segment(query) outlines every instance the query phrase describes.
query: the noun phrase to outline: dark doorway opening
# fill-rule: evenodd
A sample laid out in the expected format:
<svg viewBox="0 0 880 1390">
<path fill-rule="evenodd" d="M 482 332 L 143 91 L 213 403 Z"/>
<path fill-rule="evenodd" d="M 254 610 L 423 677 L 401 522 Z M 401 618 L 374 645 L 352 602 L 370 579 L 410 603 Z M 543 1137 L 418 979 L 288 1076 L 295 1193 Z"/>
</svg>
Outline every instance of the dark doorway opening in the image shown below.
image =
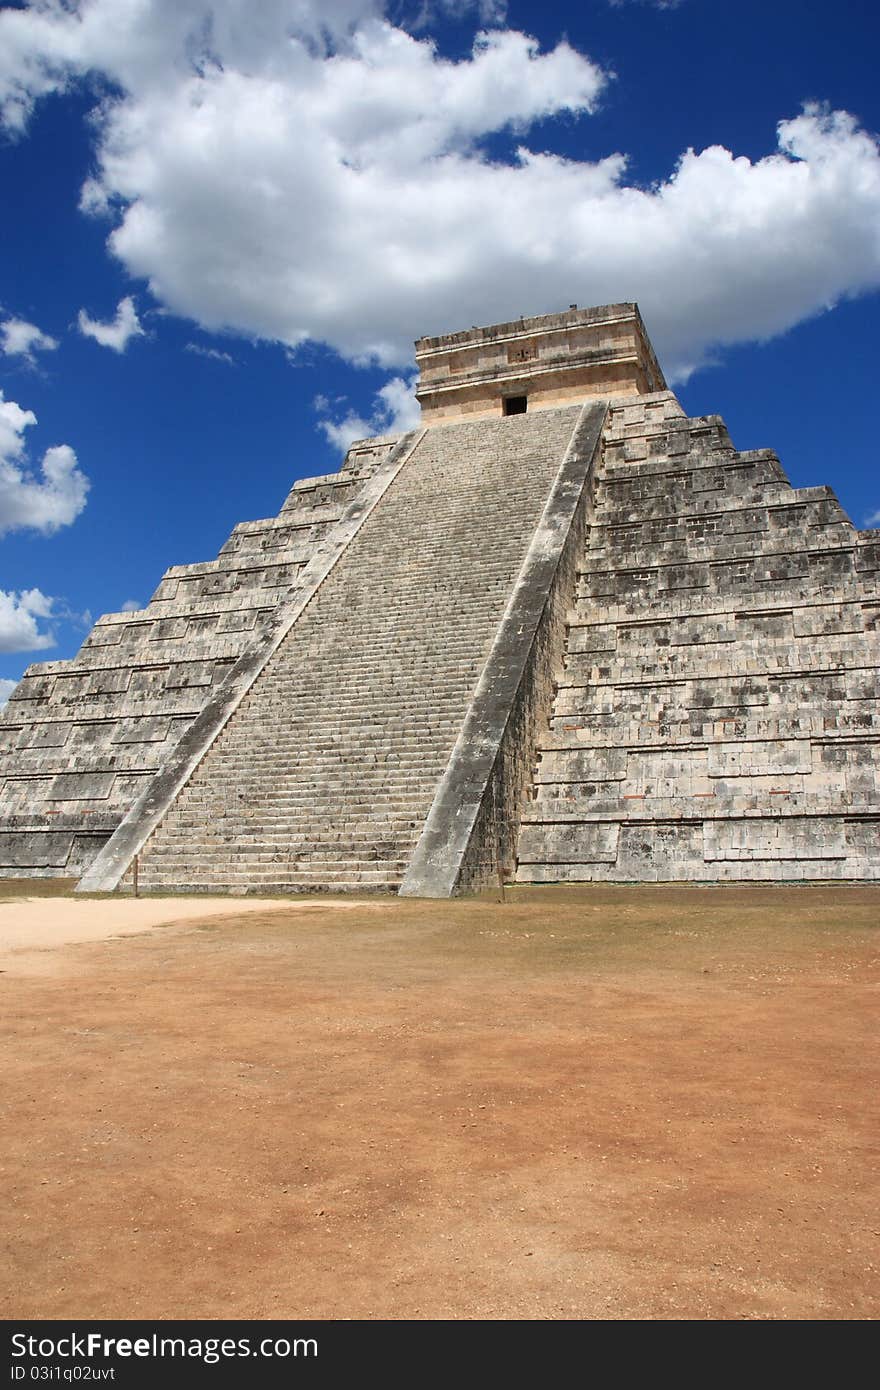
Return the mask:
<svg viewBox="0 0 880 1390">
<path fill-rule="evenodd" d="M 521 414 L 527 412 L 527 396 L 513 396 L 505 398 L 503 402 L 503 414 L 507 416 Z"/>
</svg>

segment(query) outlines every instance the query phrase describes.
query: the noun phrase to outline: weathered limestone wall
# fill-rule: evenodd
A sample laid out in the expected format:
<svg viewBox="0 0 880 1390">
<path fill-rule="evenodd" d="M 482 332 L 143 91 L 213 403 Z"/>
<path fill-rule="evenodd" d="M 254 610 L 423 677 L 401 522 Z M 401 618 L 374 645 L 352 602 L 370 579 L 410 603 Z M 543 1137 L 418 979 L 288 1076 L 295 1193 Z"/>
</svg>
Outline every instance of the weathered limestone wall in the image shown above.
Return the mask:
<svg viewBox="0 0 880 1390">
<path fill-rule="evenodd" d="M 665 382 L 635 304 L 619 304 L 580 310 L 575 305 L 567 311 L 418 340 L 415 349 L 420 378 L 417 394 L 425 426 L 458 420 L 496 417 L 503 414 L 506 397 L 526 395 L 529 412 L 592 399 L 602 399 L 665 389 Z"/>
<path fill-rule="evenodd" d="M 353 445 L 339 473 L 296 482 L 277 517 L 237 525 L 215 561 L 169 568 L 145 610 L 102 616 L 73 660 L 31 664 L 0 716 L 0 877 L 78 875 L 93 859 L 148 782 L 171 755 L 181 737 L 277 606 L 296 590 L 298 574 L 334 528 L 344 508 L 392 449 L 394 441 L 379 439 Z"/>
<path fill-rule="evenodd" d="M 880 592 L 878 584 L 879 533 L 856 531 L 828 487 L 793 489 L 771 451 L 736 452 L 719 417 L 687 419 L 670 393 L 613 403 L 575 605 L 570 617 L 564 673 L 540 745 L 534 783 L 519 842 L 518 880 L 776 880 L 880 877 Z"/>
</svg>

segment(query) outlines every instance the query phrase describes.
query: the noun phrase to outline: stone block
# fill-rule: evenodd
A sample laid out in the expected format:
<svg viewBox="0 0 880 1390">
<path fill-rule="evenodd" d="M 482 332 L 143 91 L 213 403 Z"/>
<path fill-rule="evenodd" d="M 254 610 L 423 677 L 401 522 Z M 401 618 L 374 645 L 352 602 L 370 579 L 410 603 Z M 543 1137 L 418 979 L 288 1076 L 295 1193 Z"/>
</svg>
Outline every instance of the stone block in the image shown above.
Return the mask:
<svg viewBox="0 0 880 1390">
<path fill-rule="evenodd" d="M 73 840 L 72 834 L 37 831 L 18 831 L 0 830 L 0 869 L 63 869 L 67 864 Z"/>
<path fill-rule="evenodd" d="M 574 653 L 591 654 L 605 652 L 613 652 L 617 645 L 617 627 L 609 624 L 590 627 L 572 627 L 569 631 L 567 650 Z"/>
<path fill-rule="evenodd" d="M 713 790 L 707 778 L 707 752 L 705 748 L 680 749 L 629 749 L 627 760 L 627 775 L 623 794 L 653 798 L 666 797 L 704 795 Z"/>
<path fill-rule="evenodd" d="M 116 730 L 113 736 L 113 743 L 134 744 L 139 743 L 160 742 L 167 739 L 171 723 L 170 719 L 166 717 L 147 716 L 147 717 L 126 721 Z"/>
<path fill-rule="evenodd" d="M 627 751 L 621 748 L 600 748 L 547 751 L 541 753 L 535 776 L 536 785 L 551 782 L 604 782 L 619 781 L 627 776 Z"/>
<path fill-rule="evenodd" d="M 672 646 L 693 646 L 732 642 L 736 640 L 735 625 L 728 614 L 696 617 L 675 622 L 670 625 L 669 639 Z"/>
<path fill-rule="evenodd" d="M 115 772 L 94 773 L 84 772 L 69 772 L 56 775 L 46 795 L 46 800 L 51 802 L 62 801 L 89 801 L 106 799 L 110 793 L 116 776 Z"/>
<path fill-rule="evenodd" d="M 521 833 L 518 854 L 521 864 L 535 861 L 548 864 L 571 863 L 589 864 L 596 863 L 615 863 L 617 856 L 619 826 L 615 823 L 586 823 L 576 825 L 562 824 L 524 825 Z"/>
<path fill-rule="evenodd" d="M 177 689 L 188 689 L 194 687 L 205 687 L 211 685 L 213 677 L 213 662 L 177 662 L 170 667 L 165 679 L 165 687 L 170 690 Z"/>
<path fill-rule="evenodd" d="M 703 865 L 700 825 L 645 822 L 621 825 L 616 875 L 618 879 L 634 881 L 664 881 L 696 878 Z"/>
<path fill-rule="evenodd" d="M 812 769 L 812 749 L 809 739 L 786 740 L 781 739 L 764 741 L 756 740 L 731 742 L 725 741 L 709 747 L 707 770 L 709 777 L 768 776 L 790 773 L 809 773 Z"/>
<path fill-rule="evenodd" d="M 89 647 L 103 647 L 119 645 L 124 631 L 124 625 L 103 623 L 99 620 L 89 635 L 85 644 Z"/>
<path fill-rule="evenodd" d="M 125 692 L 128 688 L 131 675 L 130 669 L 122 667 L 93 671 L 86 677 L 82 694 L 92 695 L 117 694 Z M 59 678 L 59 689 L 61 686 L 61 678 Z"/>
<path fill-rule="evenodd" d="M 24 729 L 18 743 L 18 747 L 23 749 L 38 748 L 60 748 L 66 744 L 70 736 L 72 725 L 68 722 L 46 722 L 32 724 Z"/>
<path fill-rule="evenodd" d="M 820 818 L 781 818 L 775 819 L 754 818 L 724 821 L 709 821 L 704 824 L 704 856 L 707 862 L 768 860 L 773 861 L 826 860 L 847 859 L 847 849 L 843 821 Z"/>
<path fill-rule="evenodd" d="M 793 613 L 791 609 L 773 612 L 738 612 L 735 616 L 735 640 L 739 642 L 755 642 L 763 644 L 772 641 L 790 642 L 794 635 L 793 620 Z"/>
</svg>

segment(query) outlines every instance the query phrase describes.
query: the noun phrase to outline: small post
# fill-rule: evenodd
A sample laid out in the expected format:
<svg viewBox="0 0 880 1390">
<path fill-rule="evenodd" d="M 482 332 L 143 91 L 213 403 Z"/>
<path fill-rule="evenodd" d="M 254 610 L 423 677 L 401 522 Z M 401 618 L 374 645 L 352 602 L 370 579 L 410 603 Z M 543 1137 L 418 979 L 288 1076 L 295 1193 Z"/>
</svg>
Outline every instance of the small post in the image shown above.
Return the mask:
<svg viewBox="0 0 880 1390">
<path fill-rule="evenodd" d="M 502 904 L 506 902 L 504 869 L 502 851 L 500 830 L 495 835 L 496 855 L 496 869 L 498 878 L 500 897 L 500 901 Z"/>
</svg>

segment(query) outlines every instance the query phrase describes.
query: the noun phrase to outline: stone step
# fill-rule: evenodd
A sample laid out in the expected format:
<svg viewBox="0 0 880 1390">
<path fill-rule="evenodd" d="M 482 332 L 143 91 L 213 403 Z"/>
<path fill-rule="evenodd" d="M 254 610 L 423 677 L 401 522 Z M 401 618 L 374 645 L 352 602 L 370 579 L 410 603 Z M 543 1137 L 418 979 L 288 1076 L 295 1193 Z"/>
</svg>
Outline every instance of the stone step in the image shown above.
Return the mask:
<svg viewBox="0 0 880 1390">
<path fill-rule="evenodd" d="M 156 891 L 185 894 L 196 892 L 203 893 L 280 894 L 314 892 L 395 892 L 399 884 L 401 875 L 390 875 L 382 872 L 347 874 L 324 871 L 312 874 L 264 875 L 248 873 L 236 876 L 220 873 L 194 880 L 186 874 L 176 880 L 170 873 L 152 877 L 148 875 L 139 880 L 143 892 Z"/>
<path fill-rule="evenodd" d="M 234 853 L 209 857 L 203 855 L 197 864 L 184 854 L 165 856 L 162 861 L 163 872 L 190 872 L 196 877 L 206 874 L 213 876 L 228 871 L 230 875 L 264 874 L 285 872 L 309 874 L 331 871 L 336 875 L 350 876 L 362 872 L 383 872 L 392 877 L 402 874 L 406 860 L 388 855 L 352 855 L 344 846 L 340 851 L 300 855 L 269 852 L 245 854 L 238 852 L 237 846 Z"/>
<path fill-rule="evenodd" d="M 445 428 L 426 435 L 265 668 L 139 858 L 142 881 L 156 886 L 184 882 L 238 885 L 275 884 L 282 892 L 316 887 L 392 889 L 399 882 L 445 766 L 549 490 L 580 413 L 575 407 L 511 423 L 501 420 Z"/>
</svg>

